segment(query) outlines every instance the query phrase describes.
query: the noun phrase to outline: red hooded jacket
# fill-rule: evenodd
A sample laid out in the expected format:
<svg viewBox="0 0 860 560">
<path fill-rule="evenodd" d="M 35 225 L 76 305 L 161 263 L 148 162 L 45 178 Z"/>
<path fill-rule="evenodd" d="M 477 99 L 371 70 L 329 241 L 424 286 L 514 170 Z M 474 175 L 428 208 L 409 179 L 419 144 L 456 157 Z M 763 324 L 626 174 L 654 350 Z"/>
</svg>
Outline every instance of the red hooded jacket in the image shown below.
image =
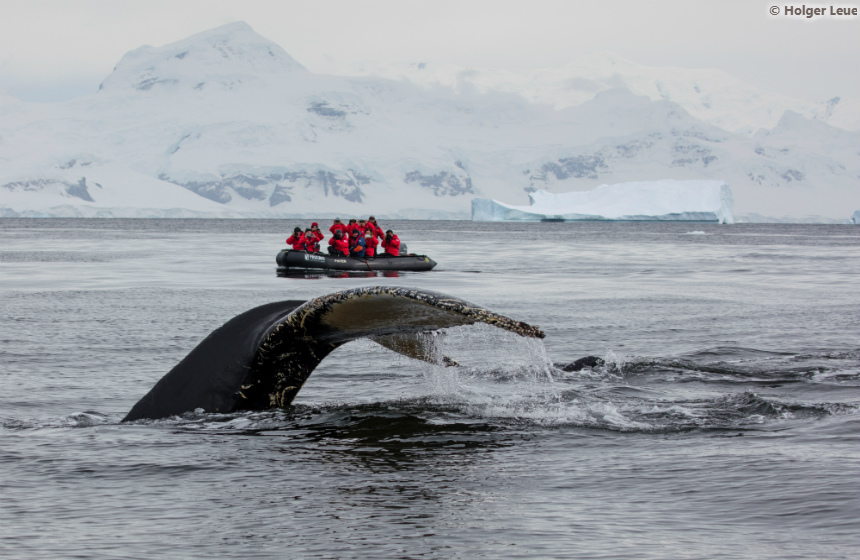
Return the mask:
<svg viewBox="0 0 860 560">
<path fill-rule="evenodd" d="M 329 230 L 333 235 L 336 230 L 340 230 L 344 232 L 344 236 L 348 236 L 349 232 L 347 225 L 342 223 L 334 223 L 329 229 Z"/>
<path fill-rule="evenodd" d="M 344 257 L 349 255 L 349 242 L 345 236 L 339 238 L 335 236 L 330 239 L 328 245 L 343 253 Z"/>
<path fill-rule="evenodd" d="M 306 235 L 303 242 L 303 248 L 307 251 L 313 253 L 318 252 L 318 248 L 319 242 L 318 236 L 315 234 L 311 234 L 310 240 Z"/>
<path fill-rule="evenodd" d="M 305 240 L 304 233 L 302 233 L 297 236 L 296 234 L 291 235 L 286 241 L 287 244 L 292 246 L 293 250 L 305 250 L 304 244 Z"/>
<path fill-rule="evenodd" d="M 369 229 L 373 232 L 374 236 L 383 239 L 385 236 L 384 232 L 380 226 L 376 223 L 368 221 L 367 224 L 367 229 Z"/>
<path fill-rule="evenodd" d="M 394 256 L 398 256 L 399 254 L 400 241 L 398 236 L 393 233 L 390 242 L 386 237 L 382 241 L 382 246 L 387 254 Z"/>
<path fill-rule="evenodd" d="M 369 237 L 365 236 L 365 245 L 366 243 L 365 256 L 368 257 L 374 257 L 376 254 L 376 249 L 379 243 L 374 234 Z M 367 231 L 372 231 L 369 227 Z"/>
</svg>

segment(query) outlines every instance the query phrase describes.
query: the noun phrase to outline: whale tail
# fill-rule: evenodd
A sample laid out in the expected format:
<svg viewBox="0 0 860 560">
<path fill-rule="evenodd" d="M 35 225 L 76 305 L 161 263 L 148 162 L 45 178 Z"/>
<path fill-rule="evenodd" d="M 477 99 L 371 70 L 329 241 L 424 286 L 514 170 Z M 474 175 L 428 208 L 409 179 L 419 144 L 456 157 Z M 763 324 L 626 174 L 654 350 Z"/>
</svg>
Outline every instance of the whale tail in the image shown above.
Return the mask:
<svg viewBox="0 0 860 560">
<path fill-rule="evenodd" d="M 360 288 L 328 294 L 306 302 L 290 301 L 271 303 L 240 314 L 212 333 L 166 375 L 131 410 L 123 421 L 147 418 L 161 418 L 200 408 L 207 412 L 231 412 L 237 410 L 259 410 L 289 405 L 318 364 L 333 350 L 352 340 L 367 338 L 407 356 L 445 365 L 456 364 L 449 358 L 435 358 L 417 334 L 457 326 L 484 323 L 527 337 L 543 338 L 545 334 L 536 327 L 506 317 L 460 299 L 424 290 L 380 286 Z"/>
</svg>

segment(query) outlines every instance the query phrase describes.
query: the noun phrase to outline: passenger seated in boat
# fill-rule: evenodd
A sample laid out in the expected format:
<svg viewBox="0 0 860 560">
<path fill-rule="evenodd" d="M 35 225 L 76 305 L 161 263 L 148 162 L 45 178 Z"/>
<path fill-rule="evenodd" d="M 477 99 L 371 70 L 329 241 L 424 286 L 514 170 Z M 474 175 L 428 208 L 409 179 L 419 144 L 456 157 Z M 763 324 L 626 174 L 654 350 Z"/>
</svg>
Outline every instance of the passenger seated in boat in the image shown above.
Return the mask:
<svg viewBox="0 0 860 560">
<path fill-rule="evenodd" d="M 318 241 L 322 241 L 325 237 L 322 231 L 320 230 L 317 222 L 313 222 L 311 226 L 311 230 L 312 230 L 317 240 Z"/>
<path fill-rule="evenodd" d="M 304 238 L 304 243 L 303 241 L 304 250 L 311 253 L 315 253 L 319 252 L 319 241 L 317 237 L 311 228 L 305 229 Z"/>
<path fill-rule="evenodd" d="M 304 244 L 305 238 L 300 227 L 295 227 L 293 234 L 286 241 L 287 244 L 292 246 L 292 250 L 304 250 Z"/>
<path fill-rule="evenodd" d="M 358 227 L 356 219 L 350 219 L 346 227 L 347 229 L 346 234 L 349 240 L 351 237 L 352 231 Z"/>
<path fill-rule="evenodd" d="M 344 238 L 343 230 L 335 230 L 333 236 L 328 243 L 329 244 L 328 251 L 330 255 L 337 256 L 349 256 L 349 245 L 348 240 Z"/>
<path fill-rule="evenodd" d="M 400 239 L 392 230 L 387 230 L 385 237 L 382 241 L 382 248 L 384 249 L 384 253 L 378 256 L 387 257 L 394 257 L 399 256 Z"/>
<path fill-rule="evenodd" d="M 369 258 L 376 256 L 376 250 L 378 243 L 376 236 L 370 227 L 364 232 L 364 239 L 366 248 L 365 251 L 365 256 Z"/>
<path fill-rule="evenodd" d="M 333 224 L 329 229 L 329 230 L 333 235 L 336 230 L 340 230 L 346 235 L 348 235 L 348 228 L 339 218 L 335 218 Z"/>
<path fill-rule="evenodd" d="M 354 257 L 365 258 L 366 246 L 364 238 L 358 226 L 351 231 L 349 246 L 350 250 L 350 255 Z"/>
<path fill-rule="evenodd" d="M 383 239 L 385 235 L 383 231 L 377 222 L 374 216 L 369 216 L 367 221 L 369 229 L 372 225 L 372 229 L 375 237 L 378 237 L 379 239 Z"/>
</svg>

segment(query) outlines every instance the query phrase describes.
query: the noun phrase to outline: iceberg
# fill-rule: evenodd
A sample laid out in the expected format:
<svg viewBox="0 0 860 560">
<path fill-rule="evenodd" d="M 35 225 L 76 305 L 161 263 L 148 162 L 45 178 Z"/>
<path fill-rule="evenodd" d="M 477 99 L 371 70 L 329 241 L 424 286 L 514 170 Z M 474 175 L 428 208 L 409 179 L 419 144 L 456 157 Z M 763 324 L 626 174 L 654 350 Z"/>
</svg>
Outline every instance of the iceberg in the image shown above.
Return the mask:
<svg viewBox="0 0 860 560">
<path fill-rule="evenodd" d="M 850 219 L 853 224 L 860 224 L 860 210 L 856 210 L 852 215 L 851 219 Z"/>
<path fill-rule="evenodd" d="M 546 191 L 537 191 L 529 194 L 530 206 L 513 206 L 491 199 L 472 199 L 472 221 L 581 221 L 598 220 L 621 221 L 685 221 L 734 223 L 733 210 L 733 196 L 729 186 L 725 181 L 713 180 L 660 180 L 602 185 L 590 190 L 554 194 Z"/>
</svg>

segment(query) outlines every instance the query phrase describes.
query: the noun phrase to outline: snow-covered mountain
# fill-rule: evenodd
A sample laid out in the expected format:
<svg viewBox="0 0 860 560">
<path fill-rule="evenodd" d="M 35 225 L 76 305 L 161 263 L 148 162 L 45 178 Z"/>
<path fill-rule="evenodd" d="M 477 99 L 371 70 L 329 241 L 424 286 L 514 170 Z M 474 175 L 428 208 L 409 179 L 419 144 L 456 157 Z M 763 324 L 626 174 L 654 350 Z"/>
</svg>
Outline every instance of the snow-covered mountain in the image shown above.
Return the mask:
<svg viewBox="0 0 860 560">
<path fill-rule="evenodd" d="M 503 88 L 435 87 L 387 78 L 315 75 L 244 23 L 233 23 L 160 48 L 143 47 L 125 55 L 97 93 L 60 104 L 31 104 L 0 96 L 0 216 L 248 216 L 267 217 L 361 215 L 413 218 L 469 218 L 472 198 L 489 198 L 526 205 L 529 192 L 585 190 L 604 183 L 669 179 L 712 179 L 728 181 L 734 194 L 736 220 L 748 215 L 794 219 L 846 219 L 860 199 L 860 135 L 787 110 L 775 125 L 754 133 L 731 131 L 695 117 L 678 102 L 635 94 L 628 87 L 600 89 L 573 106 L 553 106 Z"/>
<path fill-rule="evenodd" d="M 362 64 L 350 69 L 345 69 L 345 73 L 374 76 L 407 81 L 427 87 L 440 86 L 483 93 L 492 91 L 518 94 L 531 102 L 547 104 L 559 109 L 576 106 L 588 101 L 598 93 L 617 88 L 625 88 L 638 95 L 643 95 L 654 101 L 664 100 L 676 103 L 696 118 L 730 131 L 750 134 L 761 128 L 773 128 L 786 111 L 792 111 L 810 119 L 822 121 L 845 130 L 860 131 L 860 97 L 848 98 L 835 96 L 820 102 L 811 102 L 762 91 L 721 70 L 644 66 L 607 52 L 583 55 L 561 67 L 519 72 L 507 70 L 473 69 L 451 65 L 422 63 L 406 64 Z"/>
</svg>

